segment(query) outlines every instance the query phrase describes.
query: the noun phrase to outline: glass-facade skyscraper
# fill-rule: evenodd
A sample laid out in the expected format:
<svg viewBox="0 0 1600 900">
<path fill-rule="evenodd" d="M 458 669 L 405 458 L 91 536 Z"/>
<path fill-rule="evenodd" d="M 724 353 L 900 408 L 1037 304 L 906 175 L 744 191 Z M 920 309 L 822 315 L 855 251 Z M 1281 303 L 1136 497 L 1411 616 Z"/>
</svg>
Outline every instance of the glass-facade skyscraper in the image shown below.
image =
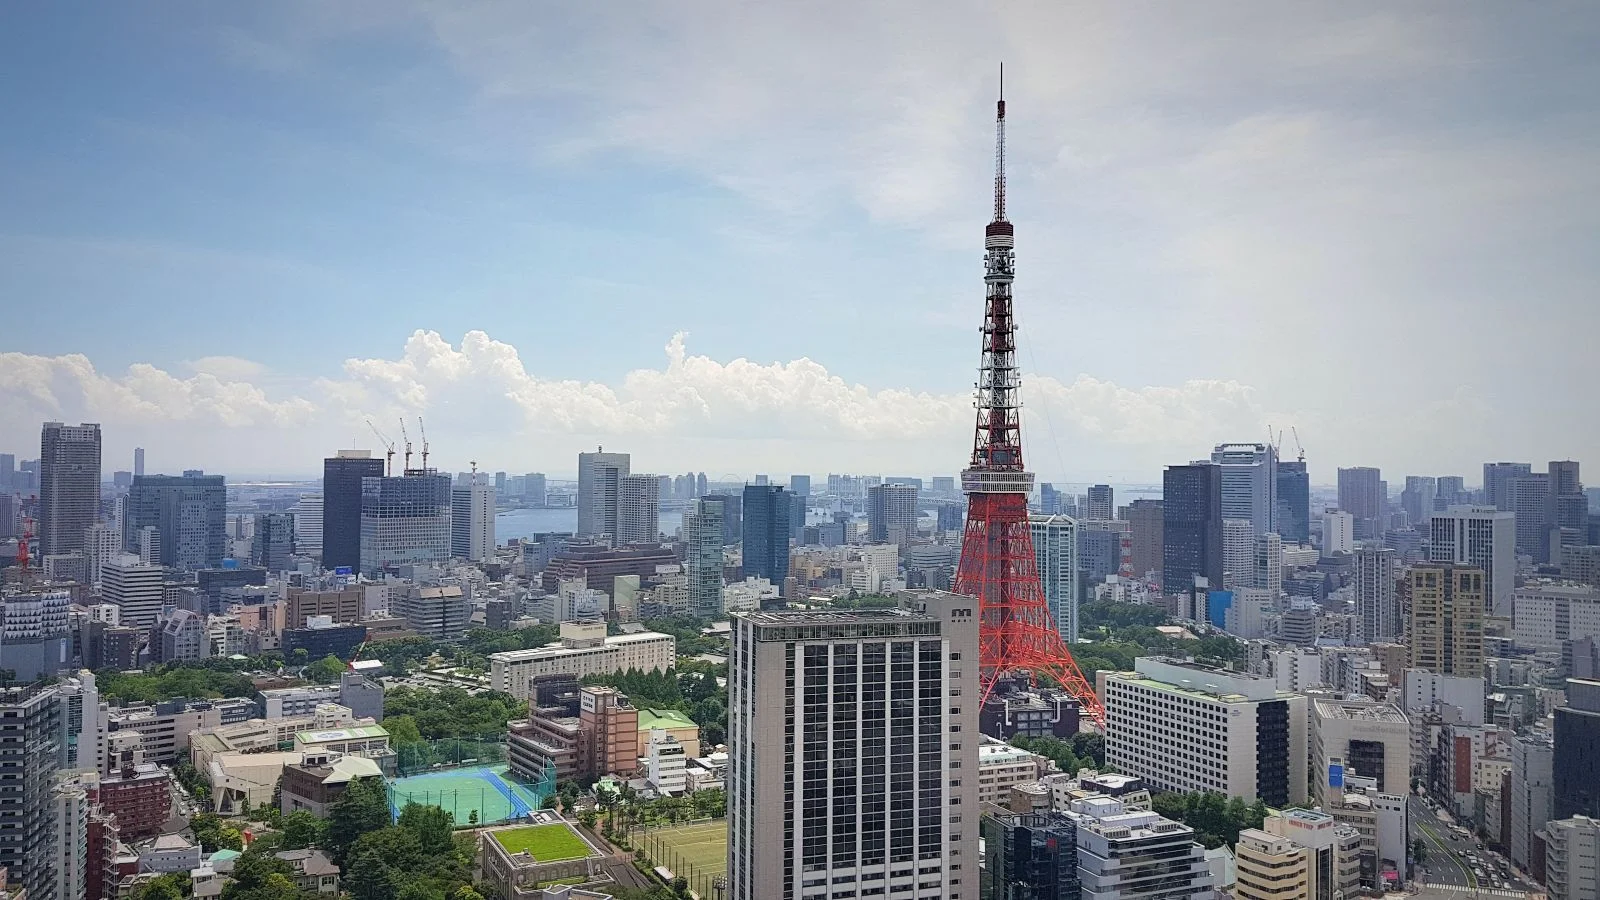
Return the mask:
<svg viewBox="0 0 1600 900">
<path fill-rule="evenodd" d="M 1310 505 L 1309 478 L 1306 463 L 1302 460 L 1277 462 L 1277 531 L 1286 543 L 1305 545 L 1310 543 Z"/>
<path fill-rule="evenodd" d="M 133 547 L 140 529 L 154 527 L 159 538 L 161 565 L 183 571 L 196 571 L 220 566 L 227 553 L 225 478 L 219 475 L 206 475 L 200 470 L 190 470 L 180 476 L 154 475 L 135 476 L 126 501 L 124 523 L 124 546 Z"/>
<path fill-rule="evenodd" d="M 388 566 L 448 560 L 451 556 L 452 476 L 430 470 L 409 470 L 404 476 L 363 479 L 360 527 L 361 573 L 375 573 Z"/>
<path fill-rule="evenodd" d="M 70 426 L 57 422 L 45 422 L 41 432 L 41 456 L 39 464 L 39 507 L 38 556 L 73 553 L 84 549 L 85 532 L 98 520 L 101 482 L 101 435 L 98 423 Z"/>
<path fill-rule="evenodd" d="M 364 478 L 384 476 L 384 460 L 374 457 L 366 450 L 340 450 L 336 456 L 324 459 L 322 526 L 322 565 L 329 570 L 345 567 L 358 570 L 361 563 L 361 524 L 362 482 Z"/>
<path fill-rule="evenodd" d="M 789 569 L 789 540 L 792 530 L 794 495 L 781 487 L 769 485 L 746 485 L 742 496 L 743 570 L 744 577 L 765 577 L 782 591 Z"/>
<path fill-rule="evenodd" d="M 688 585 L 689 613 L 702 618 L 720 616 L 723 611 L 723 541 L 724 534 L 723 501 L 712 498 L 701 498 L 693 503 L 683 518 L 682 528 Z"/>
<path fill-rule="evenodd" d="M 1169 594 L 1184 594 L 1192 590 L 1194 576 L 1206 577 L 1211 587 L 1220 589 L 1223 583 L 1222 524 L 1222 467 L 1205 462 L 1167 467 L 1163 477 L 1163 590 Z"/>
</svg>

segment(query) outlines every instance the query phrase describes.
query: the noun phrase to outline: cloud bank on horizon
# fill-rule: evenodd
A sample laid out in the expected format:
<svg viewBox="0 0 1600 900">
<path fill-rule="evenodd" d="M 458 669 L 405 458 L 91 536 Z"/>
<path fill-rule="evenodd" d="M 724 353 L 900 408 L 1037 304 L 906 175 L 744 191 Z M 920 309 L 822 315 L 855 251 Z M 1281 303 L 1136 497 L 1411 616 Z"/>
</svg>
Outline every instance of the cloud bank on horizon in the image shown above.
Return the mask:
<svg viewBox="0 0 1600 900">
<path fill-rule="evenodd" d="M 570 473 L 576 451 L 597 442 L 632 451 L 640 470 L 954 472 L 967 457 L 982 285 L 978 261 L 989 193 L 994 61 L 1006 59 L 1029 463 L 1047 480 L 1159 480 L 1160 467 L 1297 424 L 1319 483 L 1341 465 L 1382 465 L 1388 474 L 1474 474 L 1483 460 L 1577 458 L 1600 444 L 1600 420 L 1589 414 L 1600 220 L 1599 9 L 1583 4 L 1541 6 L 1245 3 L 1226 7 L 1148 4 L 847 4 L 444 4 L 395 0 L 231 6 L 110 7 L 89 21 L 43 5 L 17 11 L 0 34 L 0 51 L 37 86 L 0 100 L 10 125 L 0 140 L 0 296 L 14 299 L 0 343 L 0 450 L 34 456 L 40 419 L 103 421 L 109 472 L 135 443 L 149 448 L 152 468 L 309 475 L 330 449 L 374 444 L 364 420 L 422 414 L 442 464 Z"/>
</svg>

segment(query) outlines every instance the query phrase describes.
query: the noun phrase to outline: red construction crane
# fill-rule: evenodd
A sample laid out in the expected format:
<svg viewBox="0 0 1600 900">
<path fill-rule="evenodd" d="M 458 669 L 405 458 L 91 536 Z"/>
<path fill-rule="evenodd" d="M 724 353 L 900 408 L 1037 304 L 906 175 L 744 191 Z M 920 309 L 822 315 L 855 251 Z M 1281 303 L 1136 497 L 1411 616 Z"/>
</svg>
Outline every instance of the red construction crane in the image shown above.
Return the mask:
<svg viewBox="0 0 1600 900">
<path fill-rule="evenodd" d="M 985 229 L 985 270 L 986 298 L 982 354 L 976 404 L 978 408 L 971 466 L 960 476 L 969 504 L 955 591 L 980 598 L 980 704 L 988 698 L 997 680 L 1009 672 L 1046 673 L 1077 699 L 1084 713 L 1103 728 L 1105 720 L 1103 705 L 1073 659 L 1051 616 L 1036 565 L 1027 504 L 1035 476 L 1024 468 L 1021 451 L 1019 384 L 1011 287 L 1014 277 L 1014 229 L 1005 212 L 1005 103 L 1002 89 L 997 108 L 994 220 Z"/>
</svg>

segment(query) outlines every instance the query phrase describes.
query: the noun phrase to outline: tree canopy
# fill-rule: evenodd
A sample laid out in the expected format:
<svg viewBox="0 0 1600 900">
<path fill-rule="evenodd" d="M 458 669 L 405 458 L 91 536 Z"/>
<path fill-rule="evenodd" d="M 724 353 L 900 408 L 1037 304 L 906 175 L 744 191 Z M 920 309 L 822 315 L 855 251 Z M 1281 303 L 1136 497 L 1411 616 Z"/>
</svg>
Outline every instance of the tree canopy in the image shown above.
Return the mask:
<svg viewBox="0 0 1600 900">
<path fill-rule="evenodd" d="M 1192 792 L 1188 793 L 1160 793 L 1153 797 L 1153 810 L 1161 815 L 1188 825 L 1195 830 L 1197 841 L 1208 848 L 1216 848 L 1225 844 L 1231 847 L 1237 842 L 1240 831 L 1246 828 L 1260 828 L 1269 810 L 1259 799 L 1255 804 L 1248 804 L 1240 797 L 1225 798 L 1222 794 L 1211 792 Z"/>
</svg>

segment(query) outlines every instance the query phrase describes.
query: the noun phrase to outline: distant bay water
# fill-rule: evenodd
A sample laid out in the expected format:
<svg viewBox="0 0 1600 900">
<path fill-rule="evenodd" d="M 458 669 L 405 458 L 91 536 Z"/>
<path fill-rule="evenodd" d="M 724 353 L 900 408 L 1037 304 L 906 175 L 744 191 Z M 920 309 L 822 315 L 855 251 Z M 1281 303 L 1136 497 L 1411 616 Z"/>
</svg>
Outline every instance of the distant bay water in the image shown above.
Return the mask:
<svg viewBox="0 0 1600 900">
<path fill-rule="evenodd" d="M 496 541 L 502 544 L 509 540 L 528 537 L 542 533 L 571 533 L 576 531 L 577 511 L 575 507 L 555 507 L 551 508 L 528 508 L 503 511 L 496 514 Z M 683 513 L 682 509 L 662 509 L 658 518 L 660 532 L 669 536 L 676 535 L 682 524 Z M 830 521 L 830 516 L 824 511 L 812 509 L 808 511 L 807 520 L 809 524 L 818 524 Z"/>
</svg>

